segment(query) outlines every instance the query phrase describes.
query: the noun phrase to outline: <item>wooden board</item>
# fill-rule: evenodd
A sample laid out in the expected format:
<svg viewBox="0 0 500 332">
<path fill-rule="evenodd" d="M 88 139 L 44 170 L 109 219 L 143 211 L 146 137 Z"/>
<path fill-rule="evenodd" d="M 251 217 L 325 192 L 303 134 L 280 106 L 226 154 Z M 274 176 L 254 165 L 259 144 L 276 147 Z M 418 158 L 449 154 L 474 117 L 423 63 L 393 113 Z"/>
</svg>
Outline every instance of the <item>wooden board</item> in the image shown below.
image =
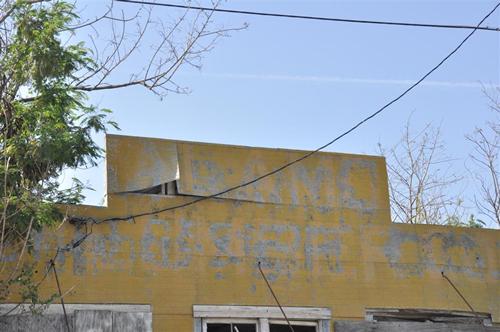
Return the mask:
<svg viewBox="0 0 500 332">
<path fill-rule="evenodd" d="M 113 312 L 113 325 L 112 332 L 152 332 L 152 313 L 133 313 L 117 312 Z"/>
<path fill-rule="evenodd" d="M 5 316 L 0 318 L 0 331 L 7 332 L 59 332 L 67 330 L 65 320 L 63 315 L 56 314 L 46 315 L 35 315 L 28 314 L 24 315 Z M 72 320 L 69 316 L 69 322 L 71 328 L 72 326 Z"/>
<path fill-rule="evenodd" d="M 334 331 L 337 332 L 476 332 L 500 332 L 500 327 L 490 327 L 468 324 L 457 324 L 435 323 L 403 322 L 377 322 L 355 321 L 336 321 L 334 324 Z"/>
<path fill-rule="evenodd" d="M 112 327 L 113 320 L 113 316 L 111 311 L 103 310 L 76 310 L 74 313 L 74 321 L 75 331 L 81 331 L 104 332 L 113 332 Z"/>
<path fill-rule="evenodd" d="M 283 315 L 281 311 L 278 307 L 258 306 L 241 306 L 197 305 L 193 305 L 193 316 L 203 318 L 257 318 L 282 319 Z M 289 319 L 314 320 L 327 319 L 331 319 L 331 310 L 327 308 L 299 307 L 282 307 Z"/>
</svg>

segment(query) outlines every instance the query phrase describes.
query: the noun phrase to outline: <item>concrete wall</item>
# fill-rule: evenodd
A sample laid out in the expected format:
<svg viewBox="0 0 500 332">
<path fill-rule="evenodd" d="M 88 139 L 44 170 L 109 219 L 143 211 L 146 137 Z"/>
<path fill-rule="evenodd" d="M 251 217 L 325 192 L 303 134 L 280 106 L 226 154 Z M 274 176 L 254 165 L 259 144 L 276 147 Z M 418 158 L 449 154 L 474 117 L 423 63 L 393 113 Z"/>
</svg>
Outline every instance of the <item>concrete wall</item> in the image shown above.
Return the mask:
<svg viewBox="0 0 500 332">
<path fill-rule="evenodd" d="M 122 222 L 111 222 L 93 226 L 93 233 L 84 244 L 73 251 L 59 256 L 56 263 L 64 290 L 74 287 L 66 298 L 66 302 L 152 304 L 153 328 L 158 331 L 193 331 L 193 304 L 275 305 L 257 268 L 259 261 L 283 305 L 323 307 L 331 308 L 333 319 L 364 319 L 365 308 L 382 307 L 467 310 L 466 306 L 441 275 L 441 270 L 446 273 L 477 311 L 492 313 L 494 322 L 500 322 L 500 267 L 499 260 L 500 238 L 498 231 L 435 226 L 391 224 L 384 158 L 341 154 L 321 153 L 276 176 L 218 199 L 208 200 L 185 208 Z M 118 193 L 177 179 L 180 193 L 187 195 L 206 195 L 252 178 L 304 153 L 297 151 L 260 149 L 112 136 L 108 140 L 108 207 L 79 206 L 67 207 L 70 214 L 100 218 L 127 215 L 189 202 L 193 197 Z M 54 232 L 48 230 L 35 238 L 35 257 L 41 264 L 54 254 L 54 250 L 83 234 L 83 230 L 66 224 Z M 45 282 L 47 295 L 54 291 L 55 282 L 50 276 Z"/>
</svg>

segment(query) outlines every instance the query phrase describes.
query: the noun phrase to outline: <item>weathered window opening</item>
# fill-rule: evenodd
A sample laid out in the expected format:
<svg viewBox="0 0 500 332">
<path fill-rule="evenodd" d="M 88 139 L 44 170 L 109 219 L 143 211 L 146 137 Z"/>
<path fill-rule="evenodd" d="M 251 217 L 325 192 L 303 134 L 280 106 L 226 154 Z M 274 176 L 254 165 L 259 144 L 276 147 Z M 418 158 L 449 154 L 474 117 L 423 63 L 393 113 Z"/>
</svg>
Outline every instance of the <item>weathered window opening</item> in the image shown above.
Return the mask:
<svg viewBox="0 0 500 332">
<path fill-rule="evenodd" d="M 367 321 L 384 322 L 399 322 L 403 321 L 420 322 L 446 323 L 461 324 L 477 324 L 479 323 L 485 326 L 492 326 L 491 314 L 485 313 L 465 311 L 436 310 L 430 309 L 415 309 L 379 308 L 373 308 L 371 309 L 366 309 L 365 317 Z"/>
<path fill-rule="evenodd" d="M 128 193 L 150 194 L 157 195 L 178 195 L 178 189 L 177 180 L 176 180 L 161 184 L 155 186 L 142 189 L 131 191 Z"/>
<path fill-rule="evenodd" d="M 203 330 L 207 332 L 257 332 L 257 322 L 254 320 L 233 320 L 229 319 L 219 320 L 215 319 L 211 320 L 209 319 L 204 321 Z"/>
<path fill-rule="evenodd" d="M 407 309 L 385 308 L 379 308 L 375 309 L 367 309 L 365 313 L 365 320 L 340 320 L 334 322 L 334 326 L 335 332 L 398 332 L 402 331 L 423 332 L 442 332 L 457 331 L 499 332 L 500 328 L 491 323 L 491 314 L 467 311 L 436 310 L 430 309 Z"/>
<path fill-rule="evenodd" d="M 289 332 L 289 327 L 278 307 L 250 306 L 218 306 L 196 305 L 193 308 L 193 315 L 195 319 L 194 332 Z M 287 315 L 296 332 L 329 332 L 331 315 L 330 310 L 326 308 L 290 307 L 285 307 L 284 309 Z"/>
<path fill-rule="evenodd" d="M 290 332 L 290 329 L 286 321 L 269 320 L 265 318 L 255 319 L 250 320 L 232 319 L 227 318 L 223 319 L 211 318 L 213 319 L 203 319 L 202 324 L 202 332 Z M 318 332 L 318 323 L 314 321 L 290 321 L 290 324 L 293 325 L 295 332 Z"/>
<path fill-rule="evenodd" d="M 295 332 L 318 332 L 318 326 L 317 322 L 307 321 L 292 321 L 290 322 L 293 327 Z M 271 320 L 269 323 L 269 332 L 291 332 L 287 322 L 283 321 Z"/>
</svg>

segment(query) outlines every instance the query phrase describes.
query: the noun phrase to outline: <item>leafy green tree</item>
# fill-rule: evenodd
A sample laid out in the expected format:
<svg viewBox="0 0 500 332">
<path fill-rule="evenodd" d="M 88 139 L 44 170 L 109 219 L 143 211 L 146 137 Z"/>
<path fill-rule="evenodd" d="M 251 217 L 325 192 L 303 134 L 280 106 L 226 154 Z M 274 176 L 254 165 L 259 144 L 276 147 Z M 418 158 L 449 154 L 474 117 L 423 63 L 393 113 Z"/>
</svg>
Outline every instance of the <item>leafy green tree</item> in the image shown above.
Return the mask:
<svg viewBox="0 0 500 332">
<path fill-rule="evenodd" d="M 480 219 L 478 219 L 472 214 L 470 214 L 468 219 L 464 220 L 464 219 L 457 215 L 452 215 L 447 218 L 445 224 L 447 225 L 459 227 L 481 228 L 485 227 L 486 223 Z"/>
<path fill-rule="evenodd" d="M 102 151 L 92 139 L 91 134 L 105 130 L 106 126 L 115 124 L 106 120 L 106 111 L 87 104 L 87 95 L 72 88 L 69 82 L 84 68 L 95 65 L 88 56 L 89 51 L 81 44 L 65 46 L 61 40 L 60 33 L 74 18 L 72 4 L 57 2 L 47 6 L 33 6 L 33 1 L 17 1 L 8 14 L 12 24 L 10 39 L 1 41 L 0 56 L 0 150 L 0 189 L 1 193 L 0 258 L 2 258 L 2 273 L 8 265 L 12 270 L 0 285 L 0 299 L 6 299 L 14 283 L 21 286 L 20 294 L 35 301 L 36 291 L 26 292 L 34 286 L 25 280 L 33 273 L 22 262 L 23 255 L 30 250 L 31 235 L 42 228 L 60 222 L 63 218 L 55 203 L 75 203 L 80 201 L 82 185 L 78 182 L 70 189 L 60 191 L 58 177 L 64 168 L 94 165 Z M 28 99 L 23 99 L 24 95 L 36 96 Z M 14 266 L 9 260 L 15 259 Z"/>
<path fill-rule="evenodd" d="M 108 120 L 109 110 L 97 108 L 89 103 L 87 94 L 93 91 L 119 89 L 134 86 L 142 86 L 162 97 L 169 92 L 187 92 L 173 81 L 173 76 L 183 63 L 199 68 L 203 53 L 211 50 L 216 40 L 232 29 L 212 28 L 212 12 L 187 10 L 170 22 L 153 20 L 151 9 L 142 6 L 132 10 L 133 14 L 129 18 L 121 10 L 117 14 L 112 0 L 101 15 L 93 19 L 80 19 L 74 4 L 57 0 L 0 0 L 0 190 L 2 197 L 0 204 L 0 276 L 0 301 L 7 301 L 14 292 L 24 301 L 39 302 L 33 268 L 23 262 L 23 258 L 32 248 L 32 235 L 43 228 L 59 223 L 64 219 L 58 203 L 73 204 L 81 201 L 83 185 L 77 180 L 72 188 L 61 190 L 58 179 L 63 169 L 94 166 L 103 151 L 92 139 L 93 133 L 105 131 L 109 127 L 117 127 L 116 123 Z M 134 64 L 132 74 L 125 64 L 129 61 Z M 104 30 L 110 33 L 108 37 L 101 35 Z M 153 44 L 144 44 L 150 40 L 155 40 Z"/>
</svg>

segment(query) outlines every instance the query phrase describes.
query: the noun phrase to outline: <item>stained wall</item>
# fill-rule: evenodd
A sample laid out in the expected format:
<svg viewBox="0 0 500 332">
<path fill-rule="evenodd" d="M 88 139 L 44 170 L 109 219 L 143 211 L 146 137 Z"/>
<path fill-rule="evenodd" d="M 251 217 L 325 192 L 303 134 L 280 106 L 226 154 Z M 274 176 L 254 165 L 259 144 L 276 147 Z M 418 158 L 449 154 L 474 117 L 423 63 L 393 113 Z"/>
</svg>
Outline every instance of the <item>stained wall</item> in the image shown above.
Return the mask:
<svg viewBox="0 0 500 332">
<path fill-rule="evenodd" d="M 457 228 L 425 225 L 391 224 L 385 163 L 381 157 L 328 153 L 319 153 L 273 176 L 215 199 L 206 200 L 184 208 L 121 221 L 108 222 L 92 226 L 92 233 L 80 247 L 58 256 L 57 263 L 63 288 L 72 290 L 66 298 L 67 303 L 132 303 L 153 305 L 153 328 L 158 331 L 192 331 L 192 304 L 275 305 L 257 268 L 259 261 L 284 306 L 331 307 L 333 319 L 364 319 L 364 308 L 383 307 L 467 310 L 466 306 L 441 275 L 442 270 L 451 279 L 477 311 L 492 313 L 493 321 L 500 322 L 500 238 L 498 230 Z M 80 206 L 63 207 L 70 214 L 97 219 L 131 215 L 186 203 L 246 181 L 304 155 L 303 151 L 252 148 L 121 136 L 107 136 L 107 174 L 108 198 L 106 207 Z M 35 238 L 35 256 L 42 265 L 58 246 L 64 246 L 85 234 L 85 228 L 65 223 L 60 229 L 46 231 Z M 177 180 L 178 195 L 148 195 L 129 192 Z M 54 291 L 55 281 L 50 277 L 45 281 L 47 294 Z"/>
</svg>

